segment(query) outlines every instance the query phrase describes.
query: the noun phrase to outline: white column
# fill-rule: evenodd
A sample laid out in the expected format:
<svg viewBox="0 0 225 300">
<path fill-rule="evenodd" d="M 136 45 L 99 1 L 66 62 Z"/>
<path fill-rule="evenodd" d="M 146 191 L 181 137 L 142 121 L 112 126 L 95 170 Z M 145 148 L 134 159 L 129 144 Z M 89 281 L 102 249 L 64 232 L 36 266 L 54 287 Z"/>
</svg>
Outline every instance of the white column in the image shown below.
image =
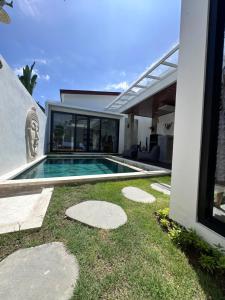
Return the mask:
<svg viewBox="0 0 225 300">
<path fill-rule="evenodd" d="M 225 239 L 208 228 L 197 222 L 198 189 L 201 143 L 202 127 L 202 121 L 205 81 L 204 81 L 206 65 L 205 66 L 207 43 L 207 35 L 209 4 L 209 0 L 182 0 L 182 6 L 180 40 L 180 48 L 177 87 L 174 136 L 172 177 L 172 188 L 170 208 L 170 215 L 172 219 L 187 227 L 195 228 L 199 234 L 212 243 L 219 243 L 225 246 Z"/>
</svg>

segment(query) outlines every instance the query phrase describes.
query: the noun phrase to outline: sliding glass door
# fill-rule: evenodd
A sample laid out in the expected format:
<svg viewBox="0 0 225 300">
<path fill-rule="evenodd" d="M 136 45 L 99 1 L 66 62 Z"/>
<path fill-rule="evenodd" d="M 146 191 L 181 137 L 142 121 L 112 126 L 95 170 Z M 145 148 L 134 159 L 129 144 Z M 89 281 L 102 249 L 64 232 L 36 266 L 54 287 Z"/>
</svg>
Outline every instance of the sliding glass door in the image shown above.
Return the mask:
<svg viewBox="0 0 225 300">
<path fill-rule="evenodd" d="M 51 123 L 51 151 L 85 152 L 95 152 L 114 153 L 118 152 L 119 130 L 119 120 L 115 119 L 105 118 L 94 116 L 79 115 L 70 113 L 58 112 L 52 111 Z"/>
<path fill-rule="evenodd" d="M 100 148 L 101 130 L 101 120 L 98 118 L 93 118 L 95 117 L 91 118 L 90 119 L 90 123 L 89 140 L 89 151 L 94 152 L 100 152 Z"/>
<path fill-rule="evenodd" d="M 116 152 L 118 148 L 118 136 L 119 134 L 118 129 L 119 129 L 117 120 L 109 119 L 102 119 L 101 132 L 101 151 L 104 152 Z"/>
<path fill-rule="evenodd" d="M 76 116 L 76 131 L 75 136 L 76 142 L 75 151 L 82 152 L 87 152 L 88 150 L 88 118 L 85 116 Z"/>
<path fill-rule="evenodd" d="M 72 151 L 74 148 L 74 126 L 75 126 L 74 122 L 74 118 L 72 114 L 64 114 L 56 112 L 52 115 L 52 131 L 51 142 L 52 150 L 55 151 Z"/>
</svg>

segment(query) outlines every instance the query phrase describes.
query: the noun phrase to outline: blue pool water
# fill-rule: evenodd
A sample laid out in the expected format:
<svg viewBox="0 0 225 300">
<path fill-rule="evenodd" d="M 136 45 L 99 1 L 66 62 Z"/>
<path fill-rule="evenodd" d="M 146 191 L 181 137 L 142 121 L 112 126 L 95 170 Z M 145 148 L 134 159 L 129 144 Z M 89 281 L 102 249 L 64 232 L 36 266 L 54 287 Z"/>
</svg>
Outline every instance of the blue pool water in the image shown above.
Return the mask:
<svg viewBox="0 0 225 300">
<path fill-rule="evenodd" d="M 137 172 L 137 171 L 128 167 L 124 166 L 112 161 L 102 158 L 47 158 L 19 175 L 15 179 L 23 179 L 46 178 L 56 177 L 75 176 L 90 175 L 105 174 L 122 173 Z"/>
</svg>

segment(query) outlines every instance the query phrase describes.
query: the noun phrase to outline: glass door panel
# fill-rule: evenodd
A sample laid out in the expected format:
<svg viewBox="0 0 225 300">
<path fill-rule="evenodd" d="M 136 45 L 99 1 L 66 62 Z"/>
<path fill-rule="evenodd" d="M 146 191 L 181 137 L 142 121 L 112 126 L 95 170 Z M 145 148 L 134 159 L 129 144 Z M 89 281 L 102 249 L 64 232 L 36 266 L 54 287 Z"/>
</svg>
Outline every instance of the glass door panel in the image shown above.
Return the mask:
<svg viewBox="0 0 225 300">
<path fill-rule="evenodd" d="M 89 140 L 89 151 L 94 151 L 92 152 L 99 151 L 100 151 L 100 119 L 96 118 L 90 118 L 90 123 Z"/>
<path fill-rule="evenodd" d="M 75 151 L 81 152 L 85 152 L 88 151 L 88 117 L 84 116 L 76 116 L 76 132 L 75 137 L 76 135 L 76 140 Z"/>
<path fill-rule="evenodd" d="M 72 151 L 74 147 L 74 119 L 72 114 L 68 114 L 55 112 L 53 114 L 52 136 L 52 150 L 55 151 Z"/>
<path fill-rule="evenodd" d="M 118 152 L 118 148 L 119 130 L 119 122 L 118 120 L 110 119 L 102 119 L 101 122 L 101 151 L 104 152 L 109 153 L 113 153 Z"/>
</svg>

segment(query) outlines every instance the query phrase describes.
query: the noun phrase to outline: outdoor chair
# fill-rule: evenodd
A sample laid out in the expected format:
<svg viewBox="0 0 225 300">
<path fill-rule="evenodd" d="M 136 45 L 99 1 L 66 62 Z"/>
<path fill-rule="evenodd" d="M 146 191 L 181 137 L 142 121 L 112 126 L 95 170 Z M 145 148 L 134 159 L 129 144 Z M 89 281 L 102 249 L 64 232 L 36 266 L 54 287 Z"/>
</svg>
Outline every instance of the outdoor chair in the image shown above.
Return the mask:
<svg viewBox="0 0 225 300">
<path fill-rule="evenodd" d="M 160 152 L 160 147 L 157 145 L 155 145 L 149 153 L 148 151 L 144 152 L 138 151 L 138 152 L 137 156 L 138 160 L 152 161 L 158 161 Z"/>
<path fill-rule="evenodd" d="M 129 150 L 125 150 L 123 154 L 124 157 L 131 158 L 135 158 L 137 157 L 138 149 L 138 145 L 132 145 Z"/>
</svg>

